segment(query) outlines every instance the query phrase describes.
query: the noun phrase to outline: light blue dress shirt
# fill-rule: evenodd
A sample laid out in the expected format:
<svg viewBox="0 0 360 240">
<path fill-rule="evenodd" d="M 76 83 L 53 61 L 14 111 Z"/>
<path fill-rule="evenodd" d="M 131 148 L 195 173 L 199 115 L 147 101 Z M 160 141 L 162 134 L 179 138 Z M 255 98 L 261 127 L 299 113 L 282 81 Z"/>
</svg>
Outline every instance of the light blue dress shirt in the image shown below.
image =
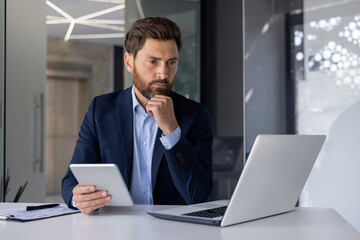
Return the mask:
<svg viewBox="0 0 360 240">
<path fill-rule="evenodd" d="M 151 172 L 153 151 L 154 149 L 158 127 L 154 117 L 148 114 L 145 110 L 139 103 L 135 95 L 133 86 L 132 91 L 133 113 L 133 133 L 134 139 L 133 150 L 133 167 L 130 191 L 132 197 L 135 204 L 153 204 L 153 198 Z M 160 139 L 165 149 L 169 150 L 179 141 L 181 134 L 180 126 L 167 136 L 161 136 Z"/>
<path fill-rule="evenodd" d="M 135 204 L 153 204 L 152 182 L 151 175 L 152 158 L 158 126 L 153 116 L 149 115 L 138 102 L 134 92 L 134 87 L 132 87 L 133 118 L 133 135 L 134 139 L 133 150 L 133 166 L 130 190 L 131 195 Z M 179 126 L 170 134 L 166 136 L 161 135 L 160 140 L 166 150 L 170 150 L 180 140 L 181 134 L 181 130 Z M 76 205 L 72 197 L 72 206 L 76 208 Z"/>
</svg>

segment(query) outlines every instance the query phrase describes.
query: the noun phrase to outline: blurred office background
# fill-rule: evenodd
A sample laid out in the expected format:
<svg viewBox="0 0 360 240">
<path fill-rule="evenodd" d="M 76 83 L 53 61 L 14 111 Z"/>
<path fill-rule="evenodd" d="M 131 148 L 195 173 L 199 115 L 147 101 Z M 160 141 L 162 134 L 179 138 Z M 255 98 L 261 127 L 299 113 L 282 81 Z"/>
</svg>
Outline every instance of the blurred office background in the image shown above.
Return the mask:
<svg viewBox="0 0 360 240">
<path fill-rule="evenodd" d="M 360 52 L 360 1 L 354 0 L 194 0 L 36 0 L 0 0 L 0 177 L 1 181 L 0 196 L 2 201 L 13 201 L 20 187 L 26 185 L 20 199 L 23 202 L 61 201 L 60 194 L 61 180 L 71 159 L 81 122 L 92 98 L 103 93 L 125 89 L 131 85 L 131 77 L 124 69 L 122 60 L 124 51 L 123 44 L 124 33 L 139 18 L 153 16 L 164 16 L 174 20 L 181 27 L 184 47 L 181 52 L 178 72 L 174 90 L 187 97 L 204 104 L 211 112 L 215 133 L 213 149 L 214 187 L 210 199 L 230 198 L 257 134 L 327 134 L 327 140 L 300 198 L 299 206 L 310 206 L 333 207 L 360 232 L 360 194 L 357 190 L 360 179 L 359 149 L 357 145 L 360 133 L 357 123 L 360 117 Z"/>
</svg>

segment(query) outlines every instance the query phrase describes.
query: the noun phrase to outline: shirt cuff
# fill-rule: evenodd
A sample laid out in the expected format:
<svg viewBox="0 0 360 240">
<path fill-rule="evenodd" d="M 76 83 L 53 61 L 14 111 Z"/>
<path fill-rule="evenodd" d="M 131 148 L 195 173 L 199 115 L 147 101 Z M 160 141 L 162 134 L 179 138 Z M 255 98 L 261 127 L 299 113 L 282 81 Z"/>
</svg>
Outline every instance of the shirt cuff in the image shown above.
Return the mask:
<svg viewBox="0 0 360 240">
<path fill-rule="evenodd" d="M 160 138 L 160 140 L 165 148 L 167 150 L 168 150 L 172 149 L 173 145 L 174 147 L 180 139 L 181 135 L 181 130 L 179 126 L 173 131 L 173 132 L 166 136 L 162 135 Z"/>
<path fill-rule="evenodd" d="M 73 197 L 72 195 L 71 202 L 72 207 L 77 208 L 75 202 L 73 201 Z"/>
</svg>

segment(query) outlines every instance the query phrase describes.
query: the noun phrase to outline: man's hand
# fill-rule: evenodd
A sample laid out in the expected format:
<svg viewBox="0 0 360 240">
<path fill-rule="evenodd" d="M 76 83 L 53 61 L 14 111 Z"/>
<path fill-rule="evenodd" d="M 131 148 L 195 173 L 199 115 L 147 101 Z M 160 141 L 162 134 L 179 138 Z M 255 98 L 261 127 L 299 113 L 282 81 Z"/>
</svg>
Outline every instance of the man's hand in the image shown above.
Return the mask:
<svg viewBox="0 0 360 240">
<path fill-rule="evenodd" d="M 73 189 L 73 201 L 75 202 L 76 206 L 81 212 L 85 214 L 89 214 L 95 210 L 99 208 L 103 207 L 107 205 L 111 199 L 111 198 L 110 194 L 109 196 L 106 191 L 96 191 L 95 186 L 80 186 L 78 183 Z"/>
<path fill-rule="evenodd" d="M 176 120 L 174 112 L 172 99 L 170 97 L 161 95 L 156 95 L 150 99 L 146 107 L 146 111 L 152 116 L 154 116 L 155 120 L 165 136 L 166 136 L 173 132 L 178 126 L 178 124 Z"/>
</svg>

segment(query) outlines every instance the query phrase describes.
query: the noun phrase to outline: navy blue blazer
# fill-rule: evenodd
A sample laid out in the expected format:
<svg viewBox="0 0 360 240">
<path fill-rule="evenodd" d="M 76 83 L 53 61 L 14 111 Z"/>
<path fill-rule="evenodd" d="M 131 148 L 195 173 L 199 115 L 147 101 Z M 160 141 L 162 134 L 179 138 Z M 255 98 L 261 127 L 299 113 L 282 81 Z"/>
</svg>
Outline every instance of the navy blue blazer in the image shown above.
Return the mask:
<svg viewBox="0 0 360 240">
<path fill-rule="evenodd" d="M 171 91 L 169 95 L 173 101 L 175 115 L 181 130 L 181 137 L 177 144 L 170 150 L 166 150 L 159 139 L 163 131 L 158 129 L 154 147 L 151 174 L 154 204 L 192 204 L 206 201 L 212 189 L 213 184 L 212 163 L 212 153 L 213 131 L 208 110 L 200 104 Z M 133 117 L 131 87 L 123 91 L 110 93 L 94 98 L 83 121 L 71 163 L 113 163 L 117 164 L 127 186 L 130 190 L 133 162 Z M 69 167 L 62 181 L 62 195 L 66 204 L 71 208 L 72 189 L 78 184 Z"/>
</svg>

